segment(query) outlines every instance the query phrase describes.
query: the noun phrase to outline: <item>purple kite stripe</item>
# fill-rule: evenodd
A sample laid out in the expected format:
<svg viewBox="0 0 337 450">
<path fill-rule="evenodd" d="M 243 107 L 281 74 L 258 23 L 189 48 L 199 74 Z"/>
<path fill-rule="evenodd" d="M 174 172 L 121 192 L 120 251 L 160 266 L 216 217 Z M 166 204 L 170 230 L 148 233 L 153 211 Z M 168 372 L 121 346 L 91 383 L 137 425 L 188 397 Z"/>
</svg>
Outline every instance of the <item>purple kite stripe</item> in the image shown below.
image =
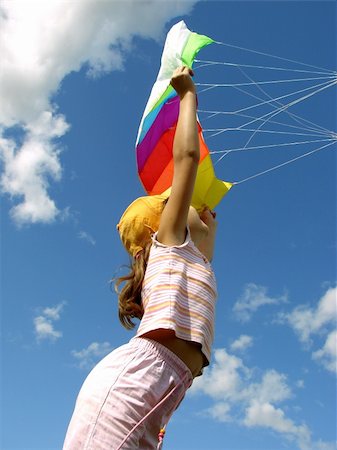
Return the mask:
<svg viewBox="0 0 337 450">
<path fill-rule="evenodd" d="M 164 104 L 149 130 L 146 135 L 141 142 L 137 147 L 137 164 L 139 172 L 142 170 L 149 156 L 152 152 L 164 132 L 175 124 L 178 118 L 179 112 L 179 106 L 180 104 L 178 95 L 174 98 L 170 98 L 168 102 Z"/>
</svg>

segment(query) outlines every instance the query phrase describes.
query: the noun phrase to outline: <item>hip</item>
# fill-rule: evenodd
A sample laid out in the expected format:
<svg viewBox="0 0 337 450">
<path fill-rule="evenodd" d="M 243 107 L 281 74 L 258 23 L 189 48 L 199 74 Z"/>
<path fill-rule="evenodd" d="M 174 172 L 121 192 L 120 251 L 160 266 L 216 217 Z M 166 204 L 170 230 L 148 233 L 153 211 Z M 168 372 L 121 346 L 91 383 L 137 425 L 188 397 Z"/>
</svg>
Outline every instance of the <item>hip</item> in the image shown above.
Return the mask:
<svg viewBox="0 0 337 450">
<path fill-rule="evenodd" d="M 208 364 L 201 350 L 201 344 L 192 341 L 188 341 L 177 337 L 174 331 L 169 329 L 156 329 L 148 332 L 138 337 L 147 338 L 157 342 L 165 347 L 176 355 L 188 368 L 192 374 L 193 378 L 202 375 L 202 368 Z"/>
</svg>

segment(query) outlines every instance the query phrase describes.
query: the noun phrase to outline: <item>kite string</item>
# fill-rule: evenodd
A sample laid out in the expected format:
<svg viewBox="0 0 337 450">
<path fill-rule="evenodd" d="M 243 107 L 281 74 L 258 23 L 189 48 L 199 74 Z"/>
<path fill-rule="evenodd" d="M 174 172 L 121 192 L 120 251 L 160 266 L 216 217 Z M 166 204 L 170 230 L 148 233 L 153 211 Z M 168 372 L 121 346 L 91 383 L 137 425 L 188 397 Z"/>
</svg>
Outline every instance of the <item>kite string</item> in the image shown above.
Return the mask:
<svg viewBox="0 0 337 450">
<path fill-rule="evenodd" d="M 231 67 L 241 67 L 257 69 L 283 71 L 301 73 L 308 73 L 312 74 L 331 75 L 336 72 L 326 71 L 323 72 L 319 71 L 311 71 L 300 69 L 296 69 L 277 67 L 266 66 L 258 65 L 242 64 L 226 62 L 216 61 L 203 60 L 195 59 L 194 62 L 199 63 L 203 63 L 193 68 L 195 69 L 193 70 L 214 65 L 223 65 Z"/>
<path fill-rule="evenodd" d="M 280 101 L 275 101 L 275 106 L 271 102 L 271 106 L 275 108 L 275 112 L 268 117 L 263 121 L 260 124 L 247 141 L 245 145 L 245 149 L 252 140 L 258 131 L 268 122 L 274 117 L 282 112 L 288 113 L 288 108 L 299 101 L 301 101 L 301 97 L 299 100 L 294 102 L 287 105 L 283 105 Z M 261 86 L 256 83 L 255 82 L 252 78 L 248 76 L 242 68 L 238 68 L 244 76 L 254 83 L 259 90 L 268 97 L 274 102 L 274 101 L 261 87 Z M 276 106 L 280 104 L 279 108 Z"/>
<path fill-rule="evenodd" d="M 323 137 L 329 136 L 330 138 L 333 133 L 331 132 L 323 134 L 302 133 L 296 132 L 281 131 L 271 130 L 262 130 L 258 128 L 257 129 L 253 128 L 249 128 L 231 127 L 226 127 L 228 128 L 223 128 L 219 129 L 219 128 L 212 129 L 212 128 L 205 129 L 202 131 L 207 132 L 212 132 L 217 131 L 221 132 L 234 131 L 258 132 L 260 133 L 273 134 L 291 135 L 300 136 Z M 266 123 L 266 120 L 263 120 L 263 123 Z M 210 136 L 210 137 L 215 135 L 215 134 Z"/>
<path fill-rule="evenodd" d="M 313 95 L 314 95 L 314 93 L 310 93 L 303 97 L 295 100 L 289 104 L 283 106 L 275 112 L 263 122 L 259 125 L 258 129 L 251 135 L 246 144 L 246 146 L 249 144 L 257 132 L 263 126 L 272 118 L 284 111 L 285 111 L 290 107 L 296 104 Z M 325 88 L 321 88 L 315 93 L 319 92 Z M 336 80 L 333 84 L 337 84 Z"/>
<path fill-rule="evenodd" d="M 235 115 L 251 119 L 256 119 L 256 117 L 245 114 L 236 113 L 232 112 L 222 111 L 206 110 L 198 109 L 198 113 L 202 113 L 209 114 L 211 115 L 202 120 L 208 120 L 214 116 L 219 115 Z M 316 125 L 326 131 L 323 134 L 320 130 L 316 130 L 313 128 L 307 128 L 303 126 L 301 127 L 289 124 L 271 120 L 271 121 L 268 122 L 271 123 L 303 131 L 309 130 L 310 131 L 315 131 L 321 135 L 325 136 L 326 135 L 331 135 L 331 131 L 322 127 L 318 125 Z M 257 99 L 259 97 L 253 96 Z M 294 115 L 298 118 L 300 116 Z M 259 119 L 257 120 L 261 120 L 263 119 Z M 311 123 L 310 121 L 307 122 Z M 289 114 L 291 114 L 290 111 Z M 307 119 L 302 119 L 305 120 Z"/>
<path fill-rule="evenodd" d="M 232 112 L 218 111 L 208 111 L 213 114 L 206 119 L 208 119 L 216 115 L 221 114 L 235 114 L 240 115 L 238 111 L 241 111 L 269 103 L 270 105 L 273 101 L 277 102 L 278 99 L 293 95 L 309 90 L 310 90 L 327 83 L 323 83 L 317 85 L 282 96 L 274 99 L 269 95 L 259 86 L 257 86 L 259 90 L 269 97 L 272 100 L 266 101 L 262 101 L 262 103 L 257 104 L 247 108 Z M 288 111 L 284 111 L 289 115 L 293 117 L 295 121 L 299 123 L 298 118 L 315 126 L 313 127 L 304 127 L 302 122 L 300 123 L 303 127 L 299 129 L 303 130 L 307 129 L 311 131 L 315 131 L 324 135 L 329 135 L 332 133 L 330 131 L 312 122 Z M 246 91 L 238 87 L 234 87 L 238 90 L 261 101 L 261 98 Z M 295 128 L 300 128 L 289 124 L 283 124 L 279 122 L 269 120 L 270 123 L 276 123 L 285 126 Z M 244 74 L 248 78 L 254 83 L 254 80 L 249 77 L 241 68 L 239 68 Z M 214 88 L 214 85 L 200 92 L 202 92 Z M 251 118 L 255 118 L 250 116 L 241 114 L 241 116 Z M 199 112 L 209 112 L 205 111 L 199 110 Z M 324 134 L 323 132 L 318 129 L 324 130 Z M 259 118 L 255 120 L 263 120 Z M 278 103 L 283 106 L 279 101 Z M 221 129 L 224 131 L 227 129 Z"/>
<path fill-rule="evenodd" d="M 206 63 L 201 66 L 197 66 L 196 69 L 206 66 L 213 65 L 223 65 L 236 67 L 238 69 L 243 73 L 245 77 L 252 81 L 255 86 L 265 95 L 271 99 L 271 101 L 275 101 L 278 99 L 272 99 L 272 97 L 268 94 L 251 78 L 246 74 L 242 67 L 256 68 L 263 69 L 272 69 L 277 70 L 299 72 L 321 74 L 328 74 L 329 72 L 320 72 L 304 70 L 284 68 L 279 67 L 261 66 L 225 62 L 200 60 L 196 59 L 195 62 L 201 62 Z M 317 130 L 317 128 L 324 129 L 324 128 L 290 112 L 286 111 L 287 115 L 291 116 L 298 124 L 300 119 L 302 121 L 313 124 Z M 259 100 L 263 100 L 262 99 L 244 90 L 239 88 L 238 85 L 233 85 L 234 88 L 250 96 Z M 212 85 L 206 89 L 199 91 L 199 93 L 204 92 L 217 86 L 216 85 Z M 330 72 L 335 74 L 334 79 L 337 75 L 337 72 Z M 330 134 L 329 130 L 325 130 Z M 294 94 L 287 94 L 290 95 L 296 95 Z M 284 80 L 280 81 L 284 83 Z M 309 126 L 308 129 L 312 129 Z M 300 124 L 303 126 L 303 123 Z"/>
<path fill-rule="evenodd" d="M 260 125 L 257 130 L 255 130 L 248 140 L 245 146 L 246 147 L 263 125 L 270 119 L 279 114 L 284 110 L 297 103 L 298 103 L 311 95 L 313 95 L 313 93 L 311 93 L 299 99 L 297 99 L 289 104 L 284 106 L 281 108 L 277 110 L 273 114 L 260 124 Z M 225 154 L 220 157 L 216 163 L 217 164 L 228 154 Z M 269 115 L 271 113 L 269 113 L 262 117 L 262 118 Z M 282 165 L 286 165 L 284 163 L 277 167 L 282 167 Z M 271 170 L 267 170 L 267 172 L 269 171 Z M 296 160 L 295 158 L 294 161 Z"/>
<path fill-rule="evenodd" d="M 243 183 L 249 180 L 251 180 L 267 173 L 278 169 L 295 161 L 308 156 L 332 145 L 337 143 L 337 139 L 333 139 L 331 143 L 330 141 L 329 143 L 322 146 L 317 149 L 312 150 L 306 153 L 282 163 L 265 170 L 239 181 L 231 183 L 234 185 L 238 185 Z"/>
<path fill-rule="evenodd" d="M 214 41 L 215 44 L 221 45 L 246 51 L 264 56 L 270 57 L 288 62 L 294 63 L 300 65 L 317 69 L 325 71 L 336 75 L 336 71 L 334 71 L 317 66 L 290 59 L 270 54 L 250 49 L 218 41 Z"/>
<path fill-rule="evenodd" d="M 284 80 L 274 81 L 260 82 L 256 82 L 251 78 L 243 71 L 242 67 L 249 67 L 274 69 L 296 71 L 302 72 L 313 73 L 311 72 L 302 70 L 294 69 L 288 69 L 263 66 L 243 65 L 225 62 L 223 63 L 211 61 L 204 61 L 209 65 L 219 64 L 230 65 L 235 67 L 239 69 L 252 83 L 231 84 L 210 84 L 200 83 L 200 85 L 208 85 L 208 88 L 200 92 L 204 92 L 211 88 L 223 86 L 230 86 L 238 89 L 240 91 L 239 86 L 255 85 L 257 88 L 271 99 L 270 103 L 278 99 L 272 99 L 271 96 L 266 93 L 258 84 L 277 83 L 283 83 L 287 81 L 298 81 L 296 80 Z M 307 78 L 298 80 L 299 81 L 312 80 L 316 78 Z M 337 77 L 335 75 L 328 77 L 330 79 Z M 294 118 L 296 116 L 292 116 L 294 120 L 298 122 L 298 120 Z M 285 112 L 289 115 L 292 114 L 287 111 Z M 314 72 L 315 73 L 323 73 L 321 72 Z M 196 60 L 197 62 L 203 60 Z M 252 94 L 246 93 L 250 96 Z M 296 95 L 294 94 L 287 94 L 290 95 Z M 261 104 L 266 103 L 265 101 Z M 253 107 L 258 106 L 257 104 Z M 246 92 L 242 90 L 242 92 Z"/>
<path fill-rule="evenodd" d="M 277 98 L 273 99 L 273 101 L 280 100 L 284 98 L 299 94 L 300 93 L 306 92 L 313 89 L 323 86 L 327 85 L 331 82 L 323 82 L 325 83 L 320 83 L 314 86 L 313 86 L 293 92 L 292 93 L 277 97 Z M 235 114 L 243 112 L 251 109 L 271 103 L 271 100 L 266 100 L 268 101 L 263 101 L 260 103 L 244 108 L 239 109 L 235 111 L 230 112 L 234 114 Z M 206 91 L 204 90 L 198 93 L 200 94 L 200 93 Z M 239 89 L 241 88 L 236 88 Z"/>
<path fill-rule="evenodd" d="M 293 92 L 277 97 L 271 100 L 262 101 L 261 103 L 258 103 L 245 108 L 242 108 L 232 112 L 235 113 L 239 113 L 261 106 L 268 104 L 269 104 L 273 101 L 276 101 L 305 92 L 309 91 L 310 90 L 318 88 L 322 86 L 332 86 L 336 81 L 331 82 L 327 81 L 328 82 L 321 83 Z M 216 87 L 216 85 L 213 85 L 210 89 Z M 204 89 L 203 91 L 197 93 L 199 94 L 205 91 Z M 314 93 L 318 92 L 320 91 L 316 91 Z"/>
<path fill-rule="evenodd" d="M 327 83 L 323 83 L 323 87 L 320 88 L 315 91 L 310 93 L 295 100 L 279 108 L 276 112 L 276 113 L 273 111 L 265 114 L 236 128 L 237 130 L 241 130 L 242 128 L 258 121 L 259 120 L 263 119 L 271 115 L 270 119 L 271 118 L 278 114 L 282 112 L 286 109 L 310 97 L 315 94 L 324 90 L 332 86 L 337 83 L 337 81 L 333 81 L 328 84 Z M 215 133 L 208 137 L 212 137 L 222 133 L 223 132 L 228 130 L 226 129 L 221 129 L 216 133 Z"/>
<path fill-rule="evenodd" d="M 257 85 L 256 84 L 257 89 L 268 98 L 274 101 L 276 105 L 275 105 L 275 109 L 277 109 L 277 105 L 282 106 L 280 107 L 285 106 L 280 102 L 278 101 L 273 99 L 261 86 Z M 302 123 L 297 119 L 302 119 L 299 117 L 287 110 L 285 110 L 285 113 L 292 119 L 297 123 L 298 123 L 303 126 L 304 126 L 302 121 Z M 237 67 L 243 75 L 251 81 L 254 82 L 253 78 L 251 78 L 241 67 Z M 313 131 L 314 131 L 312 127 L 307 127 L 308 130 Z M 314 124 L 317 132 L 318 131 L 319 133 L 319 130 L 317 130 L 317 126 Z M 326 131 L 330 134 L 329 130 L 324 130 Z M 271 106 L 274 106 L 272 103 L 271 102 Z"/>
<path fill-rule="evenodd" d="M 202 92 L 219 87 L 233 87 L 260 100 L 263 100 L 239 88 L 245 86 L 255 86 L 266 96 L 271 100 L 261 103 L 268 104 L 275 110 L 235 128 L 239 130 L 251 124 L 262 120 L 262 122 L 249 139 L 243 148 L 239 149 L 229 149 L 221 151 L 223 154 L 216 164 L 223 158 L 233 151 L 291 145 L 299 145 L 309 143 L 330 141 L 328 143 L 294 158 L 232 184 L 239 184 L 275 170 L 331 146 L 337 142 L 337 135 L 328 130 L 287 111 L 292 106 L 331 86 L 337 84 L 337 72 L 325 69 L 315 66 L 265 53 L 215 41 L 216 44 L 223 45 L 239 49 L 293 63 L 325 71 L 321 72 L 295 69 L 288 69 L 266 66 L 241 65 L 232 63 L 196 60 L 196 61 L 204 64 L 196 68 L 219 64 L 237 67 L 252 83 L 221 84 L 197 83 L 197 85 L 207 87 Z M 313 141 L 305 141 L 264 146 L 248 147 L 248 145 L 258 131 L 262 132 L 261 128 L 274 117 L 282 112 L 285 112 L 306 131 L 310 131 L 330 136 L 332 138 Z M 278 70 L 307 73 L 326 74 L 330 73 L 332 75 L 324 77 L 271 81 L 255 81 L 251 78 L 243 71 L 242 67 L 246 67 L 273 70 Z M 330 81 L 274 99 L 261 88 L 260 85 L 267 84 L 276 84 L 303 81 L 311 81 L 323 79 Z M 285 105 L 277 101 L 283 98 L 313 89 L 317 90 L 294 100 Z M 248 109 L 259 106 L 259 104 L 232 113 L 237 114 Z M 213 111 L 211 117 L 223 112 Z M 311 124 L 312 127 L 304 126 L 304 121 Z M 220 132 L 226 131 L 226 129 L 222 129 Z M 211 137 L 220 133 L 214 133 Z M 211 153 L 220 153 L 220 151 Z M 270 123 L 276 122 L 272 120 Z"/>
<path fill-rule="evenodd" d="M 336 76 L 329 75 L 324 77 L 298 78 L 281 80 L 261 81 L 256 81 L 249 83 L 205 83 L 197 82 L 193 83 L 197 86 L 208 87 L 236 87 L 256 85 L 275 84 L 285 83 L 298 82 L 310 81 L 321 80 L 336 80 Z"/>
<path fill-rule="evenodd" d="M 293 128 L 297 128 L 302 130 L 315 131 L 325 135 L 327 134 L 330 135 L 331 131 L 319 125 L 312 122 L 311 121 L 289 111 L 285 111 L 289 117 L 290 116 L 294 120 L 302 126 L 300 127 L 293 125 L 281 123 L 277 121 L 269 121 L 269 123 L 273 123 L 286 126 Z M 239 88 L 238 87 L 234 89 L 236 89 L 246 94 L 259 100 L 264 100 L 259 97 L 244 90 L 245 89 Z M 277 99 L 274 99 L 266 93 L 266 95 L 277 103 L 283 106 L 283 104 L 282 103 L 277 101 Z M 313 126 L 306 126 L 302 123 L 301 125 L 300 121 L 301 120 L 304 122 L 311 124 Z M 262 88 L 260 86 L 259 89 L 264 92 Z M 300 119 L 300 120 L 296 120 L 296 119 Z"/>
<path fill-rule="evenodd" d="M 278 147 L 292 146 L 299 145 L 318 143 L 335 141 L 337 139 L 335 138 L 330 138 L 328 139 L 311 140 L 307 141 L 300 141 L 285 143 L 262 145 L 247 147 L 242 147 L 234 148 L 223 150 L 219 150 L 211 151 L 210 154 L 221 154 L 226 153 L 226 154 L 234 152 L 262 149 Z"/>
</svg>

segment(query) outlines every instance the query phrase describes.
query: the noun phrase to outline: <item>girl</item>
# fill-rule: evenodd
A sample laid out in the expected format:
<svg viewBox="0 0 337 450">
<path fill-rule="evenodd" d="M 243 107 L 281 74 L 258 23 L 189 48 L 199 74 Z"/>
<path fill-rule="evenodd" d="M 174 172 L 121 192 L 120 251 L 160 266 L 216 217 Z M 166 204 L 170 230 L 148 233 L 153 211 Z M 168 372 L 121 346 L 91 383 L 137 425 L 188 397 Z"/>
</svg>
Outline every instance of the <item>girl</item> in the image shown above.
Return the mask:
<svg viewBox="0 0 337 450">
<path fill-rule="evenodd" d="M 199 145 L 196 116 L 196 95 L 191 70 L 183 66 L 174 72 L 171 83 L 180 98 L 180 111 L 173 145 L 174 173 L 170 196 L 149 196 L 138 199 L 129 206 L 121 218 L 118 228 L 122 242 L 133 258 L 131 273 L 117 280 L 116 287 L 125 283 L 119 295 L 119 319 L 128 330 L 134 327 L 133 318 L 142 319 L 136 335 L 129 343 L 111 352 L 93 369 L 82 386 L 68 430 L 63 450 L 136 450 L 152 450 L 160 448 L 164 433 L 164 426 L 183 398 L 194 377 L 201 375 L 203 367 L 209 364 L 213 334 L 216 291 L 215 279 L 210 264 L 212 258 L 216 228 L 215 214 L 205 207 L 200 215 L 190 206 L 199 160 Z"/>
</svg>

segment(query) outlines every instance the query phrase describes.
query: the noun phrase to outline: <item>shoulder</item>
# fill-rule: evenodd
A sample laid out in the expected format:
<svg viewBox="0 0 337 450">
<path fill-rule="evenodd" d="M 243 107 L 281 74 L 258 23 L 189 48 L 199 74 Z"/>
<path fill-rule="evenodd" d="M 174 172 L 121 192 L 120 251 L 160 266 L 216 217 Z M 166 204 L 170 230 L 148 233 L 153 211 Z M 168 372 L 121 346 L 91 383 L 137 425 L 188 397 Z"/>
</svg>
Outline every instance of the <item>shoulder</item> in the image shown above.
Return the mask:
<svg viewBox="0 0 337 450">
<path fill-rule="evenodd" d="M 205 269 L 213 273 L 213 270 L 210 262 L 200 250 L 195 245 L 192 239 L 189 227 L 187 225 L 185 241 L 179 245 L 170 245 L 164 244 L 158 240 L 156 232 L 152 237 L 152 246 L 149 259 L 149 263 L 159 263 L 164 260 L 175 260 L 186 266 L 190 269 L 198 267 L 202 270 Z"/>
<path fill-rule="evenodd" d="M 186 230 L 185 239 L 183 243 L 182 244 L 178 244 L 170 245 L 163 243 L 158 239 L 158 231 L 152 235 L 152 247 L 166 249 L 175 249 L 184 248 L 188 246 L 192 241 L 191 239 L 191 235 L 189 227 L 187 225 Z"/>
</svg>

